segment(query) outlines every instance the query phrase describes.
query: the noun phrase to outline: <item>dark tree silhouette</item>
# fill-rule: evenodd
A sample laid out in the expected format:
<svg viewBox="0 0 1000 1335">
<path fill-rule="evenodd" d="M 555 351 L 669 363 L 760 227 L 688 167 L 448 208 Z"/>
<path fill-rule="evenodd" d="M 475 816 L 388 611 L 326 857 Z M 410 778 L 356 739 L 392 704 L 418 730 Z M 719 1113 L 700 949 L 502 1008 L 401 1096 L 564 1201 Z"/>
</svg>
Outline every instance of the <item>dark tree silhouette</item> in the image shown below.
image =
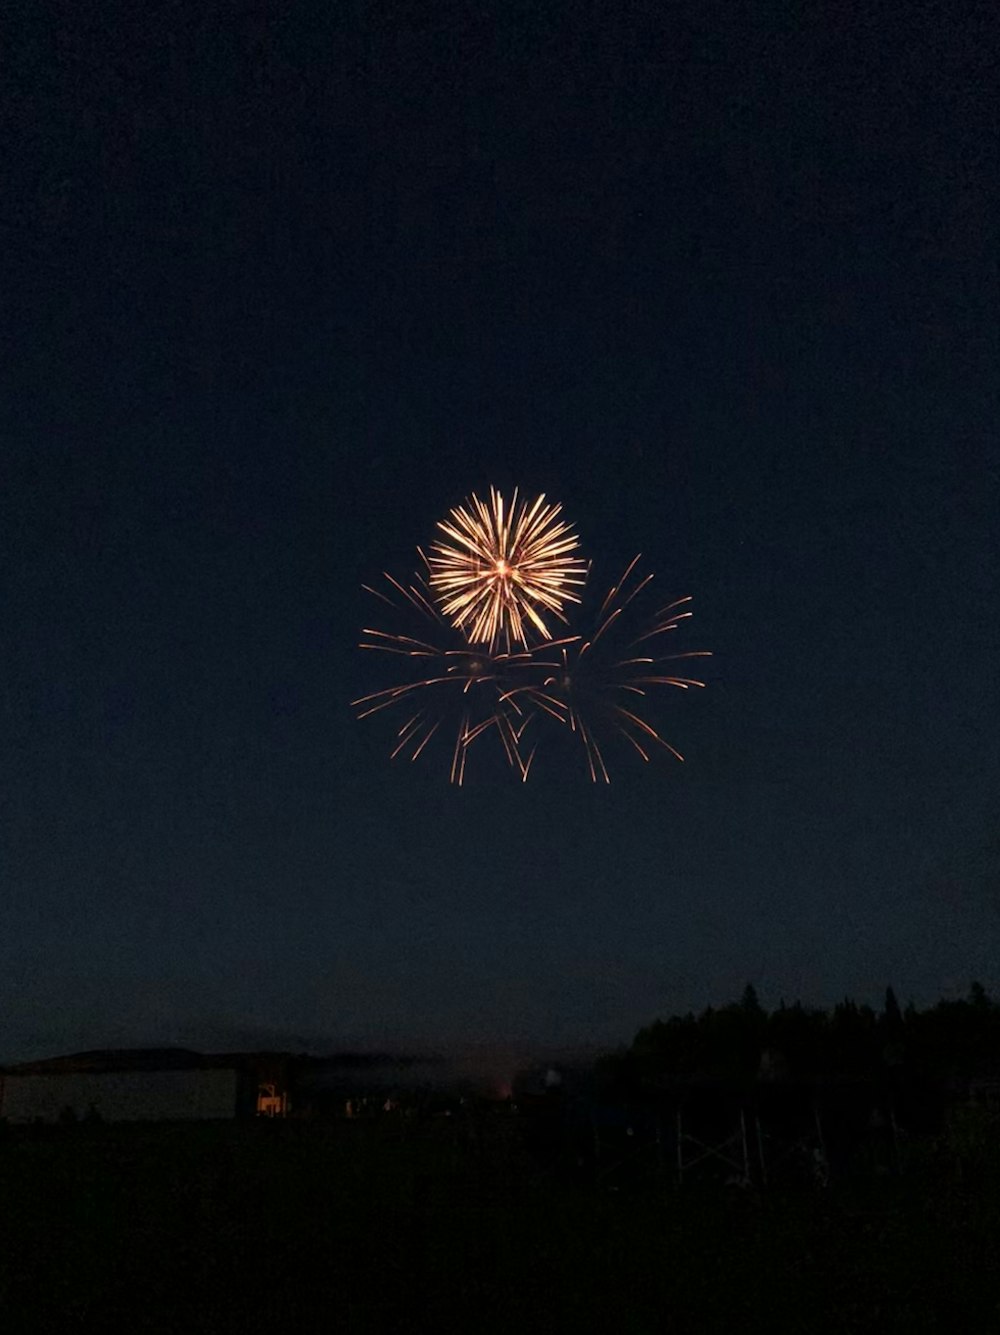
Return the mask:
<svg viewBox="0 0 1000 1335">
<path fill-rule="evenodd" d="M 739 1002 L 654 1022 L 638 1031 L 629 1050 L 601 1063 L 602 1078 L 638 1089 L 694 1081 L 751 1084 L 759 1079 L 870 1086 L 874 1100 L 915 1098 L 914 1090 L 956 1091 L 975 1079 L 1000 1081 L 1000 1008 L 979 984 L 972 984 L 968 1000 L 942 1001 L 922 1012 L 909 1002 L 904 1016 L 892 988 L 887 989 L 882 1013 L 846 997 L 829 1012 L 783 1003 L 768 1015 L 750 984 Z"/>
</svg>

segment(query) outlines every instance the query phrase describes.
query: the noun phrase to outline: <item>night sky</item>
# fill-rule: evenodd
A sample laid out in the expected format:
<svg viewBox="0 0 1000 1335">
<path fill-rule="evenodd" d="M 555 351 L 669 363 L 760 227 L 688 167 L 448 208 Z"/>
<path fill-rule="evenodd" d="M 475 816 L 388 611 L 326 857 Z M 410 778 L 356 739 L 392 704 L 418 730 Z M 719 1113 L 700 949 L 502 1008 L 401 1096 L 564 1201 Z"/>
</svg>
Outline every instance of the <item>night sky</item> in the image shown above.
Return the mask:
<svg viewBox="0 0 1000 1335">
<path fill-rule="evenodd" d="M 727 1001 L 753 980 L 764 1002 L 879 1001 L 886 984 L 919 1004 L 1000 982 L 995 236 L 988 218 L 996 164 L 989 108 L 991 7 L 909 4 L 863 13 L 838 3 L 385 3 L 37 5 L 5 20 L 1 393 L 3 647 L 0 701 L 0 1060 L 139 1043 L 218 1047 L 617 1045 L 654 1017 Z M 659 718 L 686 761 L 619 756 L 608 788 L 591 785 L 580 754 L 540 751 L 527 786 L 483 750 L 461 791 L 448 786 L 448 747 L 391 763 L 389 719 L 356 720 L 348 703 L 375 683 L 376 665 L 356 645 L 373 612 L 360 584 L 409 569 L 448 508 L 491 483 L 561 500 L 604 584 L 639 551 L 664 595 L 696 597 L 682 647 L 712 649 L 706 692 L 668 693 Z"/>
</svg>

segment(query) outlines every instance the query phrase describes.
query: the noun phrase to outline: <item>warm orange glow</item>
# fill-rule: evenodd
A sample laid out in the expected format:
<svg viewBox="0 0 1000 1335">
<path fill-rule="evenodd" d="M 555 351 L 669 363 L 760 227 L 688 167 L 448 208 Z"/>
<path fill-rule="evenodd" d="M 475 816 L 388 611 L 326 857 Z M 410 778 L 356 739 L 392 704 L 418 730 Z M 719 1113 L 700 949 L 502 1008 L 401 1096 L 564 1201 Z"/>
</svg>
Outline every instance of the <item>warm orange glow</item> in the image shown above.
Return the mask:
<svg viewBox="0 0 1000 1335">
<path fill-rule="evenodd" d="M 567 522 L 560 520 L 561 505 L 545 504 L 544 494 L 531 503 L 519 500 L 516 488 L 509 505 L 498 491 L 491 487 L 489 505 L 473 495 L 465 505 L 451 510 L 450 519 L 437 525 L 448 540 L 434 543 L 427 558 L 431 586 L 448 620 L 465 634 L 470 644 L 486 644 L 491 652 L 528 646 L 530 636 L 547 641 L 550 633 L 542 614 L 549 613 L 564 621 L 562 610 L 567 602 L 580 602 L 574 590 L 585 583 L 588 563 L 574 554 L 580 543 Z"/>
<path fill-rule="evenodd" d="M 288 1095 L 272 1082 L 266 1082 L 259 1085 L 256 1111 L 258 1116 L 275 1117 L 285 1117 L 288 1111 Z"/>
</svg>

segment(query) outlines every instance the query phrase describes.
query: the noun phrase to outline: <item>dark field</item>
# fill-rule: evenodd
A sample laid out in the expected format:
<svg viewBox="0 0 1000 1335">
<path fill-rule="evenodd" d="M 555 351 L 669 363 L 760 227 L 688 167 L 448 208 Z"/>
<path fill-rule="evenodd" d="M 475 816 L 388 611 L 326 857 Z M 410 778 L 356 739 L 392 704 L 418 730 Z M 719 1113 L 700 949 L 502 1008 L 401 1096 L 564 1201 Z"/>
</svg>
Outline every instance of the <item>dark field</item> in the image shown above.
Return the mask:
<svg viewBox="0 0 1000 1335">
<path fill-rule="evenodd" d="M 478 1122 L 378 1120 L 367 1123 L 265 1123 L 146 1127 L 85 1126 L 0 1135 L 0 1327 L 4 1332 L 120 1329 L 134 1331 L 467 1331 L 750 1332 L 987 1332 L 1000 1329 L 1000 1192 L 993 1168 L 958 1178 L 951 1164 L 929 1158 L 898 1177 L 870 1178 L 853 1185 L 760 1192 L 695 1185 L 680 1190 L 652 1163 L 616 1188 L 616 1174 L 573 1182 L 523 1154 L 518 1120 L 495 1117 Z"/>
</svg>

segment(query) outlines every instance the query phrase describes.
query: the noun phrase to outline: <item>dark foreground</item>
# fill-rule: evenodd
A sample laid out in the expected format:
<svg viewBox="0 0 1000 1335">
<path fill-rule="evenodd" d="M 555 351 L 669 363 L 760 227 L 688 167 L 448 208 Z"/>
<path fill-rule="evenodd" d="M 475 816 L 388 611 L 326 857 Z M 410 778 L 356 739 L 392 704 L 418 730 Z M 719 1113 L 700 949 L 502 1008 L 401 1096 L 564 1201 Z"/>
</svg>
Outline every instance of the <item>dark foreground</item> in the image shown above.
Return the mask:
<svg viewBox="0 0 1000 1335">
<path fill-rule="evenodd" d="M 949 1165 L 929 1158 L 901 1175 L 826 1187 L 765 1191 L 693 1185 L 679 1190 L 652 1164 L 638 1178 L 573 1181 L 525 1156 L 516 1119 L 487 1118 L 477 1127 L 447 1120 L 64 1128 L 0 1136 L 0 1324 L 6 1335 L 29 1331 L 412 1331 L 803 1332 L 1000 1332 L 1000 1184 L 992 1167 L 959 1177 Z"/>
</svg>

